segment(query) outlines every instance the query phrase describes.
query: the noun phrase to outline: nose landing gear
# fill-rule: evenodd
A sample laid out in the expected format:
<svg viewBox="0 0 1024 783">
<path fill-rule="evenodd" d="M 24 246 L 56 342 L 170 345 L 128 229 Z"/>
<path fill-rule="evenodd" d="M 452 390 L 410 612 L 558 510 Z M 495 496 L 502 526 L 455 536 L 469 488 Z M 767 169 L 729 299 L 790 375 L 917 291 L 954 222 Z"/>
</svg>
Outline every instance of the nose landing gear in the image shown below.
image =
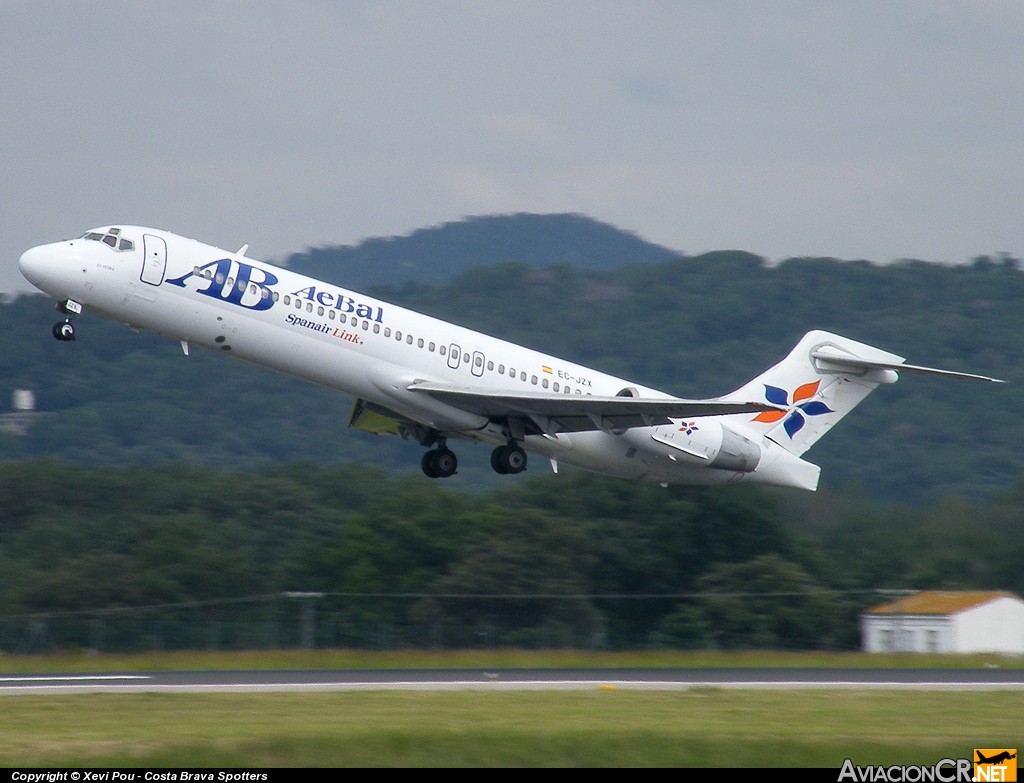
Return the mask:
<svg viewBox="0 0 1024 783">
<path fill-rule="evenodd" d="M 63 341 L 73 341 L 75 338 L 75 331 L 71 322 L 73 317 L 82 312 L 82 305 L 74 300 L 69 299 L 57 302 L 56 309 L 66 315 L 64 320 L 55 324 L 52 329 L 53 336 L 58 340 Z"/>
</svg>

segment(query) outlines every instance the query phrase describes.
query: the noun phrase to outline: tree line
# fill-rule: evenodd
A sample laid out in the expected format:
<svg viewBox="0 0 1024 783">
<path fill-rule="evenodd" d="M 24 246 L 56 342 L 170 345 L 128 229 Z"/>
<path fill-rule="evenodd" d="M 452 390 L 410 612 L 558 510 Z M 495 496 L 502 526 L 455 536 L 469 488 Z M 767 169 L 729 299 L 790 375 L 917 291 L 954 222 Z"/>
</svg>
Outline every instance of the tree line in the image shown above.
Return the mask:
<svg viewBox="0 0 1024 783">
<path fill-rule="evenodd" d="M 471 493 L 365 466 L 300 463 L 238 473 L 184 465 L 87 468 L 49 461 L 0 465 L 0 650 L 22 650 L 43 622 L 34 647 L 96 646 L 97 621 L 112 630 L 126 624 L 121 646 L 210 646 L 204 623 L 222 629 L 219 643 L 247 646 L 275 643 L 267 627 L 297 627 L 301 614 L 294 594 L 315 594 L 318 645 L 380 645 L 381 628 L 389 628 L 390 644 L 475 646 L 480 643 L 611 648 L 645 646 L 854 650 L 859 645 L 858 614 L 896 589 L 1002 589 L 1024 594 L 1024 543 L 1016 533 L 1024 508 L 1024 488 L 1017 487 L 984 506 L 959 501 L 913 510 L 828 491 L 813 495 L 746 487 L 687 488 L 613 480 L 578 471 L 530 477 L 519 483 Z"/>
</svg>

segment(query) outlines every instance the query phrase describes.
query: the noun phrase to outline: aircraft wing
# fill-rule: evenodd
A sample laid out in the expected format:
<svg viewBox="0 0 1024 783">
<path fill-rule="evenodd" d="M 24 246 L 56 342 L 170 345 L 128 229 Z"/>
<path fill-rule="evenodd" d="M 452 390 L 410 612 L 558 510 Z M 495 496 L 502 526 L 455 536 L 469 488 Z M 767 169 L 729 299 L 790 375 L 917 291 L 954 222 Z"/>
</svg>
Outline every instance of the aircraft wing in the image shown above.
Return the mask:
<svg viewBox="0 0 1024 783">
<path fill-rule="evenodd" d="M 714 400 L 688 400 L 676 398 L 639 398 L 620 396 L 612 397 L 544 392 L 527 392 L 511 393 L 422 381 L 409 385 L 408 390 L 425 394 L 452 406 L 493 419 L 508 418 L 531 421 L 540 433 L 576 432 L 619 429 L 667 424 L 673 419 L 762 412 L 768 410 L 785 410 L 769 403 Z"/>
</svg>

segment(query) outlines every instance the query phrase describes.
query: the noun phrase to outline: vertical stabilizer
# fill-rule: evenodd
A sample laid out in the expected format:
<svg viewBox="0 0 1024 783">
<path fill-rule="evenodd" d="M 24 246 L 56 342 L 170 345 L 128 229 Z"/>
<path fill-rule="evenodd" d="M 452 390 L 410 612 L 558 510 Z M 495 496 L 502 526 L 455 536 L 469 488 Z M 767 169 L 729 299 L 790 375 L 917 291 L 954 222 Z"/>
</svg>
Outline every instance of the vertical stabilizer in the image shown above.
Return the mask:
<svg viewBox="0 0 1024 783">
<path fill-rule="evenodd" d="M 880 384 L 896 382 L 898 375 L 891 367 L 902 364 L 902 357 L 865 344 L 824 331 L 813 331 L 806 334 L 786 358 L 739 389 L 728 397 L 768 401 L 786 410 L 763 412 L 747 419 L 748 425 L 791 453 L 799 456 L 805 452 Z"/>
</svg>

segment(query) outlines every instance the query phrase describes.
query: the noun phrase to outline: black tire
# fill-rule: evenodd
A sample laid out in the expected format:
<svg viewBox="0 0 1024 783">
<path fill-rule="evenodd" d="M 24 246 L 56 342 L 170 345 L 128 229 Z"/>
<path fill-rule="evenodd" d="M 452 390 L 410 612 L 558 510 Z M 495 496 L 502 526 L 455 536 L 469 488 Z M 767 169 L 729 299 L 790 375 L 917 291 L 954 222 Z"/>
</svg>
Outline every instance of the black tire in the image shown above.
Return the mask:
<svg viewBox="0 0 1024 783">
<path fill-rule="evenodd" d="M 519 445 L 511 444 L 501 448 L 501 455 L 499 459 L 503 473 L 510 474 L 518 474 L 526 469 L 527 461 L 527 454 Z"/>
<path fill-rule="evenodd" d="M 458 464 L 456 455 L 452 451 L 446 449 L 433 449 L 425 452 L 421 460 L 421 467 L 425 475 L 431 478 L 448 478 L 456 473 Z"/>
<path fill-rule="evenodd" d="M 424 453 L 421 462 L 421 467 L 425 475 L 430 478 L 439 478 L 434 466 L 434 451 L 431 450 Z"/>
<path fill-rule="evenodd" d="M 490 460 L 492 469 L 497 473 L 503 475 L 507 473 L 503 466 L 503 455 L 505 450 L 505 446 L 499 446 L 492 451 Z"/>
<path fill-rule="evenodd" d="M 525 451 L 517 445 L 513 445 L 508 447 L 505 461 L 510 473 L 516 474 L 525 470 L 527 465 L 527 455 Z"/>
<path fill-rule="evenodd" d="M 438 478 L 446 478 L 452 476 L 457 472 L 458 462 L 456 455 L 451 451 L 447 449 L 435 450 L 432 462 L 432 466 Z"/>
<path fill-rule="evenodd" d="M 74 328 L 69 321 L 55 323 L 52 330 L 53 335 L 57 340 L 64 341 L 71 341 L 75 339 Z"/>
</svg>

